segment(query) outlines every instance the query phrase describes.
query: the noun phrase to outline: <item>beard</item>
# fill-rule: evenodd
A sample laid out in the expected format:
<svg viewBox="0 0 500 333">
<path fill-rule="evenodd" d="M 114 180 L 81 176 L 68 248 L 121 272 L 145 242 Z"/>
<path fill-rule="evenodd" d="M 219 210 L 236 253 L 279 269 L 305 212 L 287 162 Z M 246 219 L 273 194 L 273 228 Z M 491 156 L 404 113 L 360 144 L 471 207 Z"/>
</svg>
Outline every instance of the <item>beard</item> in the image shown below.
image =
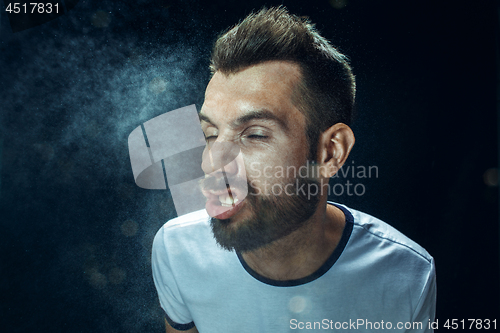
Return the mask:
<svg viewBox="0 0 500 333">
<path fill-rule="evenodd" d="M 292 182 L 280 184 L 282 190 L 280 195 L 261 195 L 248 181 L 248 194 L 245 200 L 246 209 L 250 211 L 251 217 L 238 221 L 238 226 L 234 226 L 231 218 L 222 220 L 215 218 L 210 219 L 211 228 L 216 242 L 223 248 L 230 251 L 243 252 L 255 250 L 266 246 L 277 240 L 289 235 L 303 226 L 316 211 L 320 200 L 320 195 L 312 195 L 305 190 L 300 192 L 299 188 L 308 189 L 315 185 L 319 189 L 319 182 L 315 179 L 298 177 Z M 292 194 L 288 196 L 283 189 Z"/>
</svg>

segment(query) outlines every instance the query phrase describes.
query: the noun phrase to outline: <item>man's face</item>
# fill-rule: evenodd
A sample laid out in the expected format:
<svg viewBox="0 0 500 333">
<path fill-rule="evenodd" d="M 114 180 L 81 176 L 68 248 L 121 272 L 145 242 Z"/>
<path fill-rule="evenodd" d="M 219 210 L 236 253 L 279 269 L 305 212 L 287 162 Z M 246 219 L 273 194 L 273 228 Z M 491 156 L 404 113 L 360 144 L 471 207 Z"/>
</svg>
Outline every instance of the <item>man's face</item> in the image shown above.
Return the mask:
<svg viewBox="0 0 500 333">
<path fill-rule="evenodd" d="M 207 200 L 206 210 L 212 218 L 211 223 L 215 238 L 222 247 L 239 251 L 250 251 L 261 247 L 289 234 L 300 227 L 316 211 L 319 199 L 317 196 L 302 195 L 296 188 L 315 181 L 296 176 L 300 167 L 305 165 L 309 150 L 305 132 L 306 120 L 304 116 L 291 102 L 295 86 L 300 81 L 300 71 L 298 65 L 288 62 L 271 61 L 246 68 L 238 73 L 227 76 L 218 72 L 214 75 L 207 88 L 204 102 L 200 115 L 202 127 L 207 140 L 202 166 L 207 178 L 202 183 L 202 188 Z M 228 196 L 227 188 L 228 183 L 232 186 Z"/>
</svg>

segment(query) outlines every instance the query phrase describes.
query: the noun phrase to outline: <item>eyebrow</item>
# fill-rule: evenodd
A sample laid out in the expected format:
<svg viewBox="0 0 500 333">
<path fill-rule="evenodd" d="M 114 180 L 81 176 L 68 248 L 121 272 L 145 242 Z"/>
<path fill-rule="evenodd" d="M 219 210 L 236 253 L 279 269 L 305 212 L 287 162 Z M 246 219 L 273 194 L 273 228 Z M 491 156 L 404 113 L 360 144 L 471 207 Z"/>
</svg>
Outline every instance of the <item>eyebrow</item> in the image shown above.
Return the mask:
<svg viewBox="0 0 500 333">
<path fill-rule="evenodd" d="M 236 128 L 240 126 L 253 120 L 270 120 L 275 122 L 279 124 L 283 129 L 287 130 L 288 128 L 287 124 L 281 119 L 276 116 L 275 114 L 268 110 L 264 109 L 257 110 L 253 110 L 248 112 L 244 115 L 231 122 L 230 125 L 231 128 Z M 203 121 L 208 123 L 216 127 L 215 123 L 206 115 L 200 111 L 199 116 L 200 122 Z"/>
</svg>

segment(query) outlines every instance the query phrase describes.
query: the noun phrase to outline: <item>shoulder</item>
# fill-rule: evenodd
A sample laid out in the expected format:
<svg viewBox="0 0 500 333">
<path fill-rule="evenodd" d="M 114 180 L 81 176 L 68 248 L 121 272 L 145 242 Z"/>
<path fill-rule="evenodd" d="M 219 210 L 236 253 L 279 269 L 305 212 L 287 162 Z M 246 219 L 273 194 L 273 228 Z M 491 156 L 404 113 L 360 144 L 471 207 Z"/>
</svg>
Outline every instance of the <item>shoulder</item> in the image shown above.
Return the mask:
<svg viewBox="0 0 500 333">
<path fill-rule="evenodd" d="M 342 205 L 334 204 L 339 208 L 343 210 L 346 217 L 346 221 L 351 224 L 352 230 L 344 251 L 341 257 L 341 261 L 348 263 L 351 268 L 356 266 L 360 270 L 371 270 L 385 276 L 388 274 L 395 278 L 402 280 L 406 280 L 410 283 L 426 284 L 435 274 L 434 259 L 424 248 L 396 229 L 383 221 L 370 215 Z"/>
<path fill-rule="evenodd" d="M 159 229 L 155 237 L 153 244 L 153 249 L 166 248 L 171 248 L 173 252 L 177 252 L 176 249 L 194 246 L 197 247 L 203 244 L 207 244 L 207 240 L 212 239 L 208 213 L 207 215 L 205 208 L 170 220 Z"/>
<path fill-rule="evenodd" d="M 213 236 L 210 224 L 210 218 L 204 209 L 171 220 L 164 224 L 157 233 L 153 241 L 152 256 L 152 264 L 154 275 L 160 276 L 171 275 L 181 285 L 189 284 L 194 277 L 209 274 L 211 273 L 206 270 L 210 267 L 211 271 L 217 271 L 217 267 L 222 267 L 237 259 L 233 252 L 223 250 L 216 242 Z"/>
<path fill-rule="evenodd" d="M 353 238 L 357 237 L 365 239 L 365 241 L 386 245 L 405 253 L 409 256 L 413 256 L 429 263 L 433 261 L 432 256 L 420 245 L 387 223 L 371 215 L 342 205 L 337 205 L 346 210 L 352 215 L 353 231 Z"/>
<path fill-rule="evenodd" d="M 390 225 L 373 216 L 341 205 L 335 205 L 342 209 L 346 215 L 346 221 L 352 225 L 351 234 L 340 260 L 345 266 L 349 273 L 359 276 L 369 277 L 372 284 L 390 287 L 393 297 L 402 299 L 410 294 L 413 311 L 424 303 L 430 306 L 435 303 L 435 266 L 433 257 L 421 246 Z"/>
<path fill-rule="evenodd" d="M 352 226 L 352 231 L 344 251 L 339 259 L 345 272 L 349 275 L 350 283 L 359 289 L 359 286 L 366 286 L 365 295 L 375 295 L 377 299 L 385 299 L 387 304 L 398 304 L 397 309 L 391 310 L 404 316 L 410 314 L 408 321 L 426 322 L 434 319 L 436 296 L 436 277 L 434 259 L 424 248 L 396 229 L 378 218 L 351 208 L 336 204 L 337 207 L 343 210 L 346 217 L 346 222 Z M 377 286 L 374 290 L 373 286 Z"/>
</svg>

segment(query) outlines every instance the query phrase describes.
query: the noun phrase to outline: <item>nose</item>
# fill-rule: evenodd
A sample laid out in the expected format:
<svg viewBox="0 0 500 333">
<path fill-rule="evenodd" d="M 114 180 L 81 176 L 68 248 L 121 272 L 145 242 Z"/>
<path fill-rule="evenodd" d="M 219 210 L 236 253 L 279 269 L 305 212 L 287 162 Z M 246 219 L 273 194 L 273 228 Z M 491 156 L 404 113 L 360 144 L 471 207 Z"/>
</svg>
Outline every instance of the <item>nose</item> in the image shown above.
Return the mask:
<svg viewBox="0 0 500 333">
<path fill-rule="evenodd" d="M 224 172 L 233 175 L 237 175 L 239 168 L 236 158 L 240 152 L 239 146 L 231 142 L 223 141 L 217 141 L 206 146 L 203 153 L 202 164 L 202 168 L 205 174 L 221 173 Z"/>
</svg>

